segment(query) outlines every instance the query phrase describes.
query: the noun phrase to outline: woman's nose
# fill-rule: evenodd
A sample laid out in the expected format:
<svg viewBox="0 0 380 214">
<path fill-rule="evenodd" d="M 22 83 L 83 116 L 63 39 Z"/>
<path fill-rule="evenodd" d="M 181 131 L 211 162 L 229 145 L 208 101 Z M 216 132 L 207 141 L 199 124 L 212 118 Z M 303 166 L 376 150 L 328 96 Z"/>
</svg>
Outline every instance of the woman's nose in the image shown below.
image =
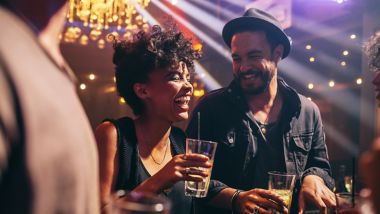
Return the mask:
<svg viewBox="0 0 380 214">
<path fill-rule="evenodd" d="M 192 86 L 191 82 L 186 80 L 184 84 L 184 86 L 187 90 L 191 90 L 192 92 L 193 88 L 193 84 Z"/>
</svg>

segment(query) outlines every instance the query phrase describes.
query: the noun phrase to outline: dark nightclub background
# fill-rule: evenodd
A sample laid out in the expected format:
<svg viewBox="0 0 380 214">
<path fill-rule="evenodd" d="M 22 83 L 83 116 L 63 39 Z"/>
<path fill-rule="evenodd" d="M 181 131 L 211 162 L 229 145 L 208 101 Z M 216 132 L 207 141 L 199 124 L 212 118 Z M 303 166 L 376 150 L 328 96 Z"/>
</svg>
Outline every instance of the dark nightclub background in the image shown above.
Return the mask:
<svg viewBox="0 0 380 214">
<path fill-rule="evenodd" d="M 373 74 L 368 71 L 366 59 L 362 53 L 362 46 L 366 39 L 380 27 L 380 0 L 287 0 L 290 6 L 287 10 L 287 21 L 289 25 L 286 31 L 293 41 L 292 51 L 289 57 L 280 63 L 279 75 L 298 91 L 308 97 L 318 105 L 322 114 L 333 173 L 342 164 L 346 165 L 348 169 L 352 169 L 352 164 L 356 162 L 353 157 L 368 147 L 379 129 L 375 99 L 371 81 Z M 203 49 L 204 57 L 199 61 L 194 78 L 195 95 L 192 103 L 192 107 L 202 94 L 214 89 L 228 85 L 232 78 L 231 63 L 228 51 L 221 38 L 221 29 L 228 20 L 242 15 L 246 5 L 264 1 L 192 0 L 162 1 L 152 0 L 144 12 L 161 24 L 168 14 L 179 22 L 181 29 L 194 38 L 194 42 Z M 114 84 L 114 67 L 112 63 L 112 44 L 108 42 L 101 44 L 91 41 L 84 45 L 76 43 L 62 41 L 62 48 L 64 55 L 77 75 L 78 79 L 78 91 L 91 122 L 93 129 L 105 118 L 116 118 L 125 115 L 131 115 L 129 108 L 118 96 Z M 186 123 L 176 124 L 182 128 L 186 127 Z M 278 0 L 269 2 L 283 2 Z"/>
</svg>

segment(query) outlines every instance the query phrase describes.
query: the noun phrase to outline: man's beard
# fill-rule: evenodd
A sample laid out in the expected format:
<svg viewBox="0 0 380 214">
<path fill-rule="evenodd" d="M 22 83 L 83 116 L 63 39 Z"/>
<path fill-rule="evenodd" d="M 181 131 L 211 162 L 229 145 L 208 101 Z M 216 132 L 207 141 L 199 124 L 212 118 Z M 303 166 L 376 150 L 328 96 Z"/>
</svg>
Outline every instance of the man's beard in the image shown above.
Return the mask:
<svg viewBox="0 0 380 214">
<path fill-rule="evenodd" d="M 244 72 L 245 73 L 239 72 L 238 74 L 234 75 L 236 80 L 240 83 L 242 89 L 244 94 L 251 95 L 257 95 L 265 92 L 268 90 L 270 82 L 273 77 L 271 74 L 271 72 L 267 71 L 263 72 L 263 71 L 251 69 L 251 70 Z M 254 78 L 260 78 L 263 84 L 258 87 L 242 87 L 241 82 L 246 80 L 244 80 L 244 78 L 245 75 L 252 75 L 250 74 L 254 74 L 258 76 Z"/>
</svg>

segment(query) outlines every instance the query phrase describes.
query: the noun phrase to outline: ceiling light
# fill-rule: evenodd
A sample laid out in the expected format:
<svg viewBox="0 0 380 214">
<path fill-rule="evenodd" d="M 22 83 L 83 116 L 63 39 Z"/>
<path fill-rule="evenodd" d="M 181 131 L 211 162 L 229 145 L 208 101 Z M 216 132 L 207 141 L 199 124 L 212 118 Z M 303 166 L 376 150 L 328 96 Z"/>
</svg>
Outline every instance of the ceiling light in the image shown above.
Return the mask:
<svg viewBox="0 0 380 214">
<path fill-rule="evenodd" d="M 361 85 L 363 82 L 362 78 L 357 78 L 356 80 L 356 84 L 359 85 Z"/>
<path fill-rule="evenodd" d="M 94 80 L 96 78 L 95 74 L 92 74 L 92 73 L 87 77 L 91 80 Z"/>
<path fill-rule="evenodd" d="M 81 84 L 79 85 L 81 86 L 79 86 L 81 90 L 85 90 L 86 89 L 86 85 L 83 83 Z"/>
<path fill-rule="evenodd" d="M 329 82 L 329 87 L 334 87 L 335 86 L 335 82 L 332 80 L 330 81 Z"/>
</svg>

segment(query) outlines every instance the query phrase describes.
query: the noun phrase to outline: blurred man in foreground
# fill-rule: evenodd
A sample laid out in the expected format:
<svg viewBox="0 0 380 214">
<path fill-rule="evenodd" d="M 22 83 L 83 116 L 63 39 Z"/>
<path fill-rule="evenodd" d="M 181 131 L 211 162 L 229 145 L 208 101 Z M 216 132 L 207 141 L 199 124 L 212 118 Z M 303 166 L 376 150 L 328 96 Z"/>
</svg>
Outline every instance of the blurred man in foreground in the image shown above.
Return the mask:
<svg viewBox="0 0 380 214">
<path fill-rule="evenodd" d="M 66 1 L 50 0 L 43 0 L 29 1 L 13 0 L 8 2 L 1 1 L 0 12 L 0 169 L 0 213 L 99 213 L 97 157 L 95 141 L 87 118 L 76 93 L 76 88 L 73 74 L 60 54 L 58 36 L 62 30 L 64 24 L 66 7 Z"/>
</svg>

